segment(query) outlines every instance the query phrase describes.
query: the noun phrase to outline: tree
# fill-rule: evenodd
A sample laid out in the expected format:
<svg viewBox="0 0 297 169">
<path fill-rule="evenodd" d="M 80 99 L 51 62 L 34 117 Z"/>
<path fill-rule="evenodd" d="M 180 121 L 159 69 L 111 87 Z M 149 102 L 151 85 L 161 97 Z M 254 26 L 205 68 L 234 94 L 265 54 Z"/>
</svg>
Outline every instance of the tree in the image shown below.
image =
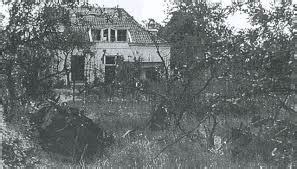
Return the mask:
<svg viewBox="0 0 297 169">
<path fill-rule="evenodd" d="M 5 111 L 4 115 L 6 123 L 12 124 L 13 128 L 19 129 L 17 125 L 21 126 L 26 138 L 30 139 L 34 131 L 34 141 L 38 140 L 43 149 L 63 154 L 72 155 L 75 162 L 82 161 L 93 156 L 99 149 L 103 154 L 103 149 L 109 145 L 101 143 L 100 137 L 106 137 L 106 133 L 102 133 L 103 130 L 99 129 L 90 119 L 83 115 L 81 110 L 77 109 L 72 109 L 67 106 L 58 104 L 59 97 L 54 97 L 53 86 L 54 80 L 62 75 L 67 75 L 69 80 L 70 67 L 68 61 L 75 50 L 90 53 L 89 50 L 91 46 L 85 31 L 74 29 L 75 25 L 71 25 L 68 10 L 76 6 L 69 4 L 65 7 L 58 4 L 36 4 L 31 1 L 16 3 L 17 2 L 8 3 L 9 7 L 10 16 L 8 25 L 0 33 L 0 66 L 4 65 L 3 72 L 1 66 L 1 73 L 5 74 L 5 87 L 8 97 L 3 96 Z M 13 159 L 18 156 L 17 151 L 8 151 L 11 149 L 15 149 L 14 145 L 8 145 L 6 141 L 5 163 L 14 163 L 9 157 Z M 61 69 L 54 69 L 61 65 L 60 62 L 61 58 L 65 61 Z M 22 158 L 24 159 L 28 154 L 22 153 Z M 74 128 L 72 123 L 78 124 Z M 24 160 L 19 163 L 26 163 L 26 160 Z M 61 141 L 66 144 L 61 146 Z M 112 139 L 107 142 L 111 143 Z M 57 140 L 60 140 L 58 144 Z"/>
<path fill-rule="evenodd" d="M 65 60 L 69 59 L 70 54 L 75 50 L 85 49 L 88 44 L 85 34 L 81 34 L 81 32 L 71 29 L 68 10 L 75 7 L 73 4 L 69 4 L 65 7 L 58 4 L 37 4 L 32 2 L 16 3 L 10 2 L 12 3 L 8 3 L 10 16 L 8 25 L 1 31 L 1 35 L 5 40 L 1 44 L 1 49 L 2 53 L 1 58 L 1 64 L 4 65 L 4 73 L 6 76 L 6 86 L 8 90 L 8 96 L 9 100 L 5 99 L 11 109 L 15 108 L 20 100 L 23 104 L 30 100 L 36 100 L 42 98 L 45 94 L 49 93 L 53 83 L 52 81 L 53 77 L 57 77 L 65 73 L 69 77 L 70 70 L 69 68 L 68 61 L 64 63 L 63 69 L 55 72 L 53 68 L 55 59 L 61 57 L 61 53 L 65 54 Z M 7 110 L 7 114 L 14 114 L 9 112 L 15 112 L 11 110 Z M 61 31 L 61 28 L 65 28 L 65 31 Z"/>
<path fill-rule="evenodd" d="M 174 74 L 169 78 L 171 90 L 165 94 L 161 91 L 157 91 L 161 96 L 171 118 L 182 134 L 178 141 L 185 137 L 193 138 L 195 136 L 204 143 L 206 150 L 212 150 L 214 146 L 214 136 L 218 135 L 225 139 L 231 146 L 232 155 L 234 160 L 256 160 L 259 156 L 266 162 L 275 162 L 284 166 L 291 162 L 296 154 L 296 145 L 290 144 L 296 141 L 296 111 L 289 107 L 288 100 L 296 91 L 290 88 L 294 45 L 293 41 L 292 16 L 293 11 L 286 5 L 269 10 L 265 9 L 259 4 L 245 4 L 224 9 L 218 6 L 210 7 L 203 3 L 195 5 L 182 5 L 173 13 L 171 19 L 159 34 L 172 43 L 172 53 L 171 68 Z M 253 27 L 236 32 L 226 25 L 225 19 L 236 10 L 247 13 Z M 197 118 L 196 124 L 189 125 L 189 118 Z M 273 150 L 278 151 L 277 155 L 272 155 Z M 193 125 L 198 126 L 193 129 Z M 264 143 L 266 147 L 262 148 Z"/>
</svg>

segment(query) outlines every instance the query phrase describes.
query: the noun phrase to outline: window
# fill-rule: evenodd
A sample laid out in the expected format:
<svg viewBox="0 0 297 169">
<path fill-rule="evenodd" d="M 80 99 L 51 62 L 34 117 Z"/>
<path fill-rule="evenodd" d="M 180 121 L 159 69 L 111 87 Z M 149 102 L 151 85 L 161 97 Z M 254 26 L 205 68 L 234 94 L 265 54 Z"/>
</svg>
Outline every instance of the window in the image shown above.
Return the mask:
<svg viewBox="0 0 297 169">
<path fill-rule="evenodd" d="M 115 56 L 106 56 L 105 64 L 110 64 L 114 65 L 115 63 Z"/>
<path fill-rule="evenodd" d="M 95 41 L 100 41 L 101 39 L 101 30 L 99 29 L 96 29 L 92 30 L 92 35 Z"/>
<path fill-rule="evenodd" d="M 109 32 L 108 29 L 105 29 L 103 33 L 103 41 L 109 41 L 109 40 L 108 36 L 109 38 L 108 33 Z"/>
<path fill-rule="evenodd" d="M 120 41 L 127 41 L 127 30 L 118 30 L 117 34 L 118 36 L 117 40 Z"/>
<path fill-rule="evenodd" d="M 107 29 L 102 29 L 104 30 L 98 29 L 92 29 L 90 35 L 94 41 L 102 41 L 113 42 L 117 41 L 122 42 L 126 42 L 128 39 L 128 32 L 127 30 L 123 30 Z"/>
<path fill-rule="evenodd" d="M 116 39 L 115 30 L 111 29 L 110 32 L 110 36 L 111 42 L 114 42 Z"/>
</svg>

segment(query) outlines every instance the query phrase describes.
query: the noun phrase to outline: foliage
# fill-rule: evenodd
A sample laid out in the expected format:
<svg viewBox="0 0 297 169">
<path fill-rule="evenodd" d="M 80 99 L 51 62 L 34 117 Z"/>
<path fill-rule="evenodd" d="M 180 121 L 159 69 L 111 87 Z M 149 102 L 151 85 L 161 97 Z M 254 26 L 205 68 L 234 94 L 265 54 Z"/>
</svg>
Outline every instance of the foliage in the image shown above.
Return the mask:
<svg viewBox="0 0 297 169">
<path fill-rule="evenodd" d="M 40 152 L 40 148 L 34 140 L 35 135 L 36 137 L 36 133 L 34 130 L 29 124 L 28 120 L 24 114 L 29 111 L 23 107 L 18 110 L 23 111 L 23 114 L 18 116 L 17 122 L 13 125 L 6 123 L 5 122 L 1 123 L 2 143 L 2 157 L 3 163 L 5 167 L 31 167 L 41 163 L 42 159 L 38 156 Z"/>
<path fill-rule="evenodd" d="M 289 101 L 294 95 L 295 90 L 290 89 L 294 46 L 293 37 L 292 16 L 293 12 L 290 7 L 284 5 L 267 10 L 260 5 L 254 3 L 230 7 L 225 9 L 218 6 L 210 7 L 203 3 L 195 5 L 183 5 L 173 12 L 171 19 L 159 34 L 172 43 L 172 60 L 171 65 L 172 75 L 164 83 L 168 89 L 164 91 L 154 91 L 162 99 L 164 104 L 168 108 L 169 116 L 180 131 L 183 137 L 200 137 L 199 141 L 204 140 L 206 149 L 211 150 L 214 145 L 214 136 L 219 135 L 227 142 L 233 155 L 231 159 L 254 161 L 261 159 L 265 162 L 277 162 L 284 161 L 283 166 L 291 162 L 294 158 L 297 146 L 291 144 L 294 139 L 288 142 L 278 138 L 278 131 L 288 136 L 296 131 L 296 115 L 296 111 L 290 108 Z M 252 27 L 236 32 L 227 26 L 225 21 L 233 12 L 238 10 L 248 14 Z M 192 127 L 185 127 L 189 121 L 182 122 L 184 118 L 196 119 Z M 255 151 L 264 144 L 272 146 L 261 151 Z M 280 155 L 271 157 L 271 153 L 275 147 Z M 240 135 L 231 135 L 237 130 Z M 225 133 L 220 133 L 219 130 L 225 130 Z M 258 123 L 254 126 L 255 118 Z M 181 139 L 176 139 L 177 143 Z"/>
<path fill-rule="evenodd" d="M 90 54 L 89 49 L 90 45 L 86 36 L 80 31 L 76 31 L 70 27 L 70 20 L 68 10 L 77 6 L 74 4 L 70 4 L 63 6 L 49 3 L 41 4 L 37 4 L 30 1 L 26 2 L 8 2 L 9 12 L 9 22 L 0 33 L 1 39 L 0 50 L 0 64 L 5 66 L 1 68 L 1 74 L 4 74 L 4 78 L 1 76 L 4 81 L 4 95 L 1 95 L 1 102 L 3 98 L 5 121 L 9 124 L 14 122 L 18 124 L 20 119 L 28 119 L 31 115 L 20 109 L 31 104 L 37 104 L 34 106 L 38 107 L 38 104 L 42 103 L 54 94 L 52 88 L 61 85 L 55 81 L 60 80 L 60 76 L 64 74 L 69 75 L 70 71 L 69 58 L 70 54 L 72 55 L 75 50 Z M 25 165 L 30 159 L 30 153 L 35 153 L 31 147 L 24 147 L 22 144 L 27 142 L 27 138 L 20 137 L 10 139 L 10 133 L 7 136 L 8 141 L 4 143 L 6 163 L 10 165 Z M 56 61 L 61 59 L 61 53 L 65 55 L 64 62 Z M 20 132 L 26 137 L 31 134 L 26 131 Z M 36 139 L 41 136 L 37 134 L 32 137 Z M 69 85 L 69 77 L 67 82 Z M 62 70 L 59 66 L 62 65 Z M 10 152 L 12 150 L 16 151 Z"/>
<path fill-rule="evenodd" d="M 75 50 L 82 50 L 83 53 L 89 50 L 89 43 L 84 33 L 70 29 L 70 21 L 68 9 L 75 7 L 74 3 L 64 6 L 53 4 L 45 4 L 43 5 L 30 2 L 18 3 L 10 2 L 8 4 L 10 17 L 8 25 L 1 32 L 1 48 L 0 63 L 5 66 L 1 71 L 4 75 L 5 86 L 7 89 L 7 97 L 4 98 L 7 108 L 5 114 L 7 116 L 6 120 L 10 121 L 15 115 L 7 112 L 14 112 L 13 110 L 17 104 L 24 104 L 32 100 L 36 101 L 45 99 L 51 95 L 53 87 L 57 85 L 55 81 L 60 81 L 61 75 L 67 75 L 67 82 L 68 86 L 70 82 L 70 71 L 69 58 Z M 61 59 L 63 53 L 66 56 Z"/>
<path fill-rule="evenodd" d="M 117 65 L 116 70 L 116 72 L 113 85 L 114 85 L 114 90 L 117 90 L 120 94 L 121 92 L 121 97 L 124 97 L 130 94 L 135 95 L 137 92 L 137 85 L 139 85 L 141 80 L 140 78 L 141 70 L 141 58 L 134 58 L 133 61 L 124 61 L 124 59 L 122 56 L 118 56 L 116 60 Z"/>
<path fill-rule="evenodd" d="M 140 70 L 139 64 L 126 64 L 119 58 L 118 72 L 114 85 L 119 91 L 123 89 L 124 96 L 132 92 L 151 95 L 157 111 L 152 110 L 151 119 L 163 130 L 159 137 L 166 136 L 164 143 L 150 143 L 157 138 L 148 140 L 138 135 L 136 141 L 130 141 L 117 151 L 110 158 L 114 163 L 140 167 L 142 158 L 147 163 L 156 155 L 161 154 L 159 160 L 164 163 L 187 162 L 188 154 L 198 155 L 194 160 L 200 159 L 202 164 L 209 165 L 219 161 L 228 161 L 232 159 L 234 163 L 262 162 L 276 164 L 280 167 L 286 166 L 296 158 L 296 110 L 291 108 L 290 100 L 297 93 L 295 89 L 290 88 L 293 68 L 293 53 L 294 49 L 292 19 L 293 10 L 285 5 L 268 10 L 257 4 L 249 4 L 230 7 L 225 9 L 218 6 L 209 7 L 204 3 L 196 5 L 182 5 L 172 14 L 172 18 L 161 31 L 160 35 L 172 44 L 172 55 L 170 68 L 164 62 L 164 78 L 159 79 L 157 85 L 148 87 L 147 83 L 139 79 Z M 66 57 L 63 63 L 59 63 L 59 51 L 70 57 L 78 47 L 83 52 L 91 55 L 85 34 L 71 29 L 60 30 L 62 24 L 70 27 L 68 15 L 60 15 L 52 17 L 48 12 L 64 9 L 59 6 L 48 6 L 38 7 L 35 3 L 11 3 L 9 25 L 1 33 L 1 63 L 4 67 L 3 71 L 5 82 L 4 99 L 6 120 L 11 121 L 17 114 L 19 107 L 31 102 L 48 98 L 54 84 L 53 79 L 57 78 L 64 73 L 68 76 L 66 84 L 69 83 L 69 74 L 71 70 Z M 37 162 L 30 158 L 31 147 L 22 146 L 27 142 L 25 138 L 20 140 L 14 138 L 4 141 L 6 165 L 25 165 Z M 225 19 L 237 10 L 248 14 L 252 27 L 236 32 L 226 24 Z M 130 126 L 134 121 L 130 117 L 112 116 L 121 112 L 125 112 L 122 107 L 110 115 L 112 107 L 108 104 L 98 108 L 95 112 L 107 106 L 102 112 L 109 115 L 115 131 L 124 129 L 122 125 Z M 56 66 L 55 72 L 51 72 L 52 68 L 50 63 L 63 64 L 62 70 Z M 180 149 L 185 150 L 182 157 L 175 156 Z M 221 138 L 220 146 L 216 145 L 215 140 L 216 136 Z M 189 153 L 190 149 L 202 154 Z M 118 134 L 117 141 L 122 142 Z M 213 158 L 209 164 L 204 163 Z"/>
</svg>

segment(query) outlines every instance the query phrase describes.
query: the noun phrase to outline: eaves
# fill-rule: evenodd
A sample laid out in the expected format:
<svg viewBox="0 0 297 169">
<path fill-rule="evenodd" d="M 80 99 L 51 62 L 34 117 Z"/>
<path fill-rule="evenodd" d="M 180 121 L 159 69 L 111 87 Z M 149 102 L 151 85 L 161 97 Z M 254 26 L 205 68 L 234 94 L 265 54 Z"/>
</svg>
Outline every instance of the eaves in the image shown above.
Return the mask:
<svg viewBox="0 0 297 169">
<path fill-rule="evenodd" d="M 154 46 L 155 48 L 155 46 L 164 47 L 171 47 L 169 43 L 135 43 L 131 42 L 133 43 L 128 43 L 130 47 L 131 46 L 145 46 L 150 47 Z"/>
</svg>

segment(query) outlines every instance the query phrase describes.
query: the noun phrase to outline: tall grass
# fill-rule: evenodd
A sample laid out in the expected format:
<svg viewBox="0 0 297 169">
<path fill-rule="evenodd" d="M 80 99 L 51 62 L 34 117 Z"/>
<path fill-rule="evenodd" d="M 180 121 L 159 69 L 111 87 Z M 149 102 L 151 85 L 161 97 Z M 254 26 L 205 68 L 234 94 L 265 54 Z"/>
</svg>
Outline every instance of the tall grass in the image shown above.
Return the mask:
<svg viewBox="0 0 297 169">
<path fill-rule="evenodd" d="M 89 95 L 86 99 L 85 105 L 82 99 L 78 99 L 75 103 L 71 101 L 67 103 L 71 106 L 84 107 L 86 115 L 101 127 L 113 134 L 116 141 L 103 157 L 98 157 L 90 163 L 86 163 L 74 164 L 70 161 L 56 154 L 46 153 L 39 150 L 35 157 L 39 159 L 35 166 L 40 167 L 71 168 L 79 168 L 83 167 L 88 168 L 204 168 L 259 168 L 265 165 L 259 162 L 249 163 L 236 163 L 231 160 L 230 154 L 226 153 L 210 152 L 201 147 L 199 142 L 185 138 L 174 144 L 166 149 L 162 149 L 172 143 L 179 135 L 174 127 L 161 131 L 150 131 L 147 126 L 152 108 L 150 103 L 146 101 L 137 101 L 130 98 L 121 99 L 119 98 L 113 98 L 109 99 L 96 97 L 95 95 Z M 124 134 L 129 130 L 134 131 L 124 136 Z"/>
</svg>

